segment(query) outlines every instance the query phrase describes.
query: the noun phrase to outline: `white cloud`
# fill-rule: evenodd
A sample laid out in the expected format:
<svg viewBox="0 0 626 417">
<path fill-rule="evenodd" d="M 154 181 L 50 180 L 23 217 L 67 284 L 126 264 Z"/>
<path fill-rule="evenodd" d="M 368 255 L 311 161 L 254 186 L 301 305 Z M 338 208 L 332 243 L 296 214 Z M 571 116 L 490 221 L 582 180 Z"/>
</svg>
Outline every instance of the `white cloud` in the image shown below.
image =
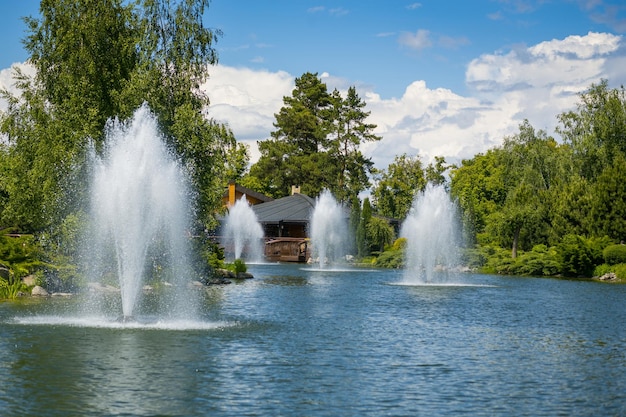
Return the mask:
<svg viewBox="0 0 626 417">
<path fill-rule="evenodd" d="M 0 72 L 0 89 L 5 89 L 14 95 L 17 95 L 19 92 L 15 86 L 14 71 L 14 67 L 20 69 L 25 75 L 33 77 L 35 73 L 34 67 L 30 65 L 21 63 L 14 63 L 11 68 L 1 69 Z M 2 100 L 0 100 L 0 111 L 6 111 L 8 105 Z"/>
<path fill-rule="evenodd" d="M 228 123 L 238 140 L 250 145 L 252 161 L 257 160 L 259 156 L 258 149 L 256 145 L 257 141 L 267 139 L 273 129 L 274 114 L 278 112 L 282 106 L 282 100 L 284 96 L 290 96 L 294 86 L 294 78 L 286 72 L 272 72 L 230 67 L 220 65 L 209 68 L 210 77 L 201 87 L 209 96 L 211 104 L 208 110 L 209 116 L 219 121 Z"/>
<path fill-rule="evenodd" d="M 571 36 L 561 40 L 551 40 L 528 47 L 519 47 L 508 52 L 481 55 L 468 64 L 465 79 L 471 93 L 464 96 L 445 88 L 430 89 L 422 79 L 409 84 L 401 97 L 381 97 L 372 86 L 357 85 L 357 93 L 367 104 L 365 110 L 371 112 L 369 122 L 377 124 L 376 133 L 384 138 L 379 142 L 366 144 L 362 149 L 367 157 L 371 157 L 378 168 L 386 168 L 397 154 L 419 155 L 427 162 L 436 156 L 443 156 L 450 162 L 471 157 L 501 143 L 504 136 L 516 133 L 521 122 L 527 118 L 534 127 L 554 134 L 558 114 L 574 107 L 578 99 L 577 94 L 605 77 L 614 85 L 626 84 L 626 48 L 622 37 L 609 34 L 590 33 L 584 36 Z M 273 130 L 274 115 L 283 106 L 283 96 L 290 96 L 294 86 L 294 75 L 284 72 L 273 72 L 218 65 L 209 69 L 210 78 L 202 87 L 210 97 L 209 115 L 219 121 L 228 123 L 239 140 L 251 145 L 252 163 L 258 159 L 257 141 L 267 139 Z M 320 76 L 331 91 L 336 86 L 341 92 L 354 83 L 322 71 Z M 0 84 L 8 86 L 8 69 L 0 72 Z"/>
<path fill-rule="evenodd" d="M 411 49 L 419 50 L 427 48 L 432 46 L 432 42 L 430 38 L 430 31 L 423 29 L 418 29 L 415 33 L 411 32 L 404 32 L 399 36 L 398 41 L 401 45 L 405 46 Z"/>
</svg>

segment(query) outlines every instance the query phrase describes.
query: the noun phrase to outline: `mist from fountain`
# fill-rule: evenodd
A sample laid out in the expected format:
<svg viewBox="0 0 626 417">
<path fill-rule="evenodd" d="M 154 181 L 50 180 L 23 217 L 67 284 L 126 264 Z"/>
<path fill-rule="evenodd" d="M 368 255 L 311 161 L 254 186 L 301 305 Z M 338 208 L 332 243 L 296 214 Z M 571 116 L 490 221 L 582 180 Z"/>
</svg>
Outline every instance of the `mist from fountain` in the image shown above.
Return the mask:
<svg viewBox="0 0 626 417">
<path fill-rule="evenodd" d="M 348 248 L 348 229 L 346 219 L 341 206 L 328 190 L 324 190 L 321 195 L 317 198 L 315 207 L 311 217 L 311 231 L 310 236 L 313 248 L 313 258 L 319 260 L 319 267 L 323 269 L 340 260 L 340 258 L 347 254 Z"/>
<path fill-rule="evenodd" d="M 243 259 L 249 262 L 262 262 L 263 258 L 263 230 L 254 211 L 248 202 L 244 194 L 229 210 L 224 226 L 223 238 L 222 245 L 231 251 L 233 259 Z"/>
<path fill-rule="evenodd" d="M 93 240 L 89 246 L 92 254 L 91 280 L 97 280 L 101 274 L 115 264 L 121 295 L 122 319 L 126 320 L 135 316 L 142 293 L 142 288 L 148 276 L 153 277 L 157 272 L 172 290 L 166 305 L 166 312 L 158 312 L 172 318 L 192 318 L 195 314 L 196 303 L 189 293 L 190 272 L 188 258 L 189 193 L 186 178 L 180 166 L 165 146 L 163 137 L 158 128 L 157 119 L 144 103 L 129 121 L 112 120 L 107 124 L 105 147 L 102 157 L 95 157 L 93 176 L 91 185 L 92 235 Z"/>
<path fill-rule="evenodd" d="M 460 237 L 457 216 L 457 209 L 443 186 L 436 186 L 428 185 L 424 191 L 419 193 L 414 200 L 409 213 L 402 225 L 400 236 L 407 238 L 406 254 L 406 269 L 403 279 L 405 283 L 426 284 L 438 284 L 449 282 L 450 271 L 458 266 Z"/>
</svg>

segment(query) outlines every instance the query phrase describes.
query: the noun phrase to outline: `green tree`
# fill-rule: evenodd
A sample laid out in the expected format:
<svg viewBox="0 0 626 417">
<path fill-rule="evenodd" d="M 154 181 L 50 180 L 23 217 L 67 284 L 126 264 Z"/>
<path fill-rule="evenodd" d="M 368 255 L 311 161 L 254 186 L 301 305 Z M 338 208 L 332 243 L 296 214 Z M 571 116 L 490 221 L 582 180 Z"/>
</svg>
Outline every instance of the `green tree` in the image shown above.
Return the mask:
<svg viewBox="0 0 626 417">
<path fill-rule="evenodd" d="M 624 166 L 626 159 L 626 93 L 624 87 L 609 89 L 607 80 L 603 80 L 598 84 L 594 84 L 586 91 L 580 94 L 580 101 L 576 110 L 558 115 L 561 126 L 557 129 L 564 141 L 571 149 L 571 168 L 567 183 L 562 185 L 565 191 L 556 200 L 559 204 L 555 219 L 563 224 L 566 219 L 572 227 L 564 232 L 589 236 L 609 236 L 613 239 L 622 240 L 626 234 L 626 228 L 624 224 Z"/>
<path fill-rule="evenodd" d="M 447 181 L 445 176 L 445 172 L 451 167 L 446 164 L 444 157 L 440 156 L 436 156 L 434 161 L 427 166 L 425 170 L 425 177 L 427 182 L 436 185 L 446 185 Z"/>
<path fill-rule="evenodd" d="M 498 226 L 492 229 L 499 231 L 500 237 L 511 243 L 512 257 L 516 258 L 519 245 L 526 249 L 530 249 L 533 245 L 547 243 L 549 235 L 548 231 L 550 227 L 548 215 L 550 190 L 558 176 L 558 162 L 555 158 L 557 143 L 543 131 L 536 131 L 526 119 L 520 126 L 518 134 L 505 138 L 501 155 L 507 196 L 501 211 L 493 218 L 498 221 Z"/>
<path fill-rule="evenodd" d="M 210 214 L 218 203 L 224 174 L 225 146 L 234 143 L 232 133 L 222 125 L 206 119 L 202 113 L 209 100 L 197 88 L 206 76 L 207 65 L 215 63 L 217 58 L 213 44 L 220 32 L 203 27 L 203 16 L 209 0 L 191 1 L 147 0 L 129 3 L 121 0 L 42 0 L 40 8 L 41 18 L 26 18 L 29 30 L 25 46 L 37 71 L 33 80 L 17 72 L 20 97 L 2 93 L 9 103 L 8 111 L 2 115 L 0 130 L 8 140 L 4 166 L 7 177 L 1 186 L 7 204 L 2 212 L 2 223 L 17 225 L 27 230 L 40 230 L 61 222 L 65 216 L 79 209 L 83 200 L 85 159 L 90 142 L 94 142 L 99 151 L 106 121 L 113 117 L 129 117 L 142 102 L 147 102 L 159 118 L 160 125 L 191 174 L 199 196 L 200 216 L 205 223 L 211 220 Z"/>
<path fill-rule="evenodd" d="M 292 185 L 300 185 L 303 193 L 315 196 L 325 188 L 330 188 L 328 177 L 334 175 L 336 168 L 331 166 L 322 151 L 326 148 L 328 129 L 327 117 L 331 102 L 326 86 L 314 73 L 306 73 L 295 80 L 295 86 L 290 97 L 283 97 L 283 106 L 275 116 L 276 120 L 274 124 L 276 130 L 271 133 L 271 138 L 259 143 L 260 159 L 250 168 L 250 175 L 256 177 L 264 187 L 263 192 L 276 198 L 288 195 Z"/>
<path fill-rule="evenodd" d="M 377 217 L 372 217 L 367 225 L 366 231 L 370 241 L 375 249 L 383 253 L 385 246 L 393 242 L 395 235 L 393 227 L 384 219 Z"/>
<path fill-rule="evenodd" d="M 591 200 L 589 215 L 593 220 L 592 236 L 607 236 L 617 242 L 626 241 L 626 158 L 622 153 L 613 158 L 613 164 L 605 167 L 590 190 L 591 195 L 590 202 Z"/>
<path fill-rule="evenodd" d="M 314 73 L 306 73 L 295 79 L 295 86 L 290 97 L 283 97 L 283 106 L 276 115 L 275 128 L 270 138 L 259 143 L 260 159 L 250 168 L 250 176 L 255 178 L 263 187 L 262 191 L 274 197 L 281 197 L 288 194 L 292 185 L 299 185 L 304 194 L 316 196 L 324 189 L 330 190 L 336 198 L 346 203 L 369 185 L 368 175 L 373 167 L 371 160 L 363 156 L 359 149 L 361 143 L 380 139 L 371 132 L 376 126 L 365 122 L 370 113 L 363 111 L 365 104 L 358 96 L 354 87 L 350 88 L 345 98 L 336 90 L 329 94 L 326 86 Z"/>
<path fill-rule="evenodd" d="M 613 159 L 619 154 L 626 154 L 626 91 L 623 86 L 618 89 L 609 89 L 607 80 L 603 80 L 598 84 L 594 84 L 586 91 L 580 94 L 580 101 L 576 111 L 565 112 L 558 116 L 561 125 L 557 130 L 561 135 L 565 143 L 571 145 L 580 174 L 587 179 L 593 179 L 599 175 L 605 167 L 613 164 Z"/>
<path fill-rule="evenodd" d="M 388 166 L 387 170 L 383 171 L 372 193 L 378 213 L 383 216 L 400 219 L 404 219 L 411 207 L 414 197 L 416 193 L 423 190 L 426 185 L 426 180 L 422 166 L 422 162 L 417 156 L 411 157 L 405 154 L 395 157 L 393 162 Z"/>
<path fill-rule="evenodd" d="M 507 195 L 507 191 L 504 182 L 504 168 L 501 162 L 502 149 L 496 148 L 488 151 L 484 154 L 478 154 L 471 159 L 461 161 L 461 166 L 454 168 L 451 172 L 451 193 L 458 201 L 462 212 L 465 240 L 469 243 L 476 243 L 479 235 L 484 234 L 490 216 L 494 213 L 503 205 Z"/>
<path fill-rule="evenodd" d="M 102 138 L 104 125 L 108 118 L 120 115 L 117 97 L 124 88 L 138 62 L 137 43 L 140 27 L 133 11 L 133 6 L 120 0 L 42 0 L 40 6 L 41 17 L 37 19 L 32 17 L 24 18 L 29 30 L 24 43 L 25 48 L 30 54 L 30 61 L 37 71 L 36 85 L 30 85 L 30 89 L 37 88 L 51 107 L 50 112 L 63 120 L 64 125 L 78 138 Z"/>
<path fill-rule="evenodd" d="M 369 198 L 366 197 L 363 202 L 362 207 L 360 221 L 357 230 L 356 240 L 357 242 L 357 253 L 360 258 L 370 255 L 370 244 L 367 233 L 367 227 L 372 217 L 372 210 Z"/>
<path fill-rule="evenodd" d="M 369 186 L 368 174 L 372 172 L 373 166 L 371 159 L 364 157 L 359 148 L 362 143 L 378 141 L 382 138 L 372 133 L 377 125 L 366 123 L 366 119 L 370 116 L 370 112 L 363 111 L 366 104 L 357 94 L 356 89 L 352 86 L 348 90 L 345 100 L 336 89 L 332 92 L 331 99 L 333 116 L 330 121 L 332 128 L 329 140 L 329 153 L 337 168 L 337 180 L 331 191 L 339 201 L 348 201 Z"/>
<path fill-rule="evenodd" d="M 351 244 L 353 249 L 358 253 L 358 240 L 357 236 L 359 232 L 358 231 L 361 218 L 361 202 L 357 196 L 353 196 L 351 200 L 350 208 L 349 227 L 349 235 L 352 240 Z"/>
</svg>

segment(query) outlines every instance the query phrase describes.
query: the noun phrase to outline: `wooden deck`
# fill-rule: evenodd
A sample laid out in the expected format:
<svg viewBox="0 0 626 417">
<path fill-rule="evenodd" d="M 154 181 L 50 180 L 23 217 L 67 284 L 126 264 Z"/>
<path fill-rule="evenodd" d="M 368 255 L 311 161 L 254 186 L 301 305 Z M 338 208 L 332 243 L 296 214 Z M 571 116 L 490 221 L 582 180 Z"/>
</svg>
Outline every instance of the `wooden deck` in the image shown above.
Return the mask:
<svg viewBox="0 0 626 417">
<path fill-rule="evenodd" d="M 264 254 L 267 261 L 274 262 L 292 262 L 305 263 L 310 256 L 309 245 L 309 239 L 305 238 L 291 238 L 284 237 L 280 238 L 275 238 L 268 240 L 265 244 Z"/>
</svg>

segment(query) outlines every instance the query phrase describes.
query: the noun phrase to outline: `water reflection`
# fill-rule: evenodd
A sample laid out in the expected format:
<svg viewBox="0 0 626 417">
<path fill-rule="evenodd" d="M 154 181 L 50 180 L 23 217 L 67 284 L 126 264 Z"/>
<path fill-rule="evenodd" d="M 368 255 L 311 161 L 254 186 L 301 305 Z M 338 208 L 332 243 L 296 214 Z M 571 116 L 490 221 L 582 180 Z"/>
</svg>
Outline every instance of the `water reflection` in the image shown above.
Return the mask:
<svg viewBox="0 0 626 417">
<path fill-rule="evenodd" d="M 94 328 L 63 324 L 27 325 L 17 320 L 57 315 L 73 305 L 72 300 L 0 305 L 0 405 L 5 416 L 121 415 L 185 415 L 216 416 L 266 415 L 478 415 L 625 415 L 626 409 L 624 354 L 626 312 L 621 301 L 626 295 L 626 287 L 550 280 L 480 276 L 470 277 L 479 286 L 435 287 L 388 285 L 397 281 L 397 272 L 389 271 L 374 274 L 311 272 L 283 265 L 263 265 L 251 267 L 255 279 L 209 289 L 203 301 L 203 320 L 229 324 L 211 329 Z"/>
</svg>

